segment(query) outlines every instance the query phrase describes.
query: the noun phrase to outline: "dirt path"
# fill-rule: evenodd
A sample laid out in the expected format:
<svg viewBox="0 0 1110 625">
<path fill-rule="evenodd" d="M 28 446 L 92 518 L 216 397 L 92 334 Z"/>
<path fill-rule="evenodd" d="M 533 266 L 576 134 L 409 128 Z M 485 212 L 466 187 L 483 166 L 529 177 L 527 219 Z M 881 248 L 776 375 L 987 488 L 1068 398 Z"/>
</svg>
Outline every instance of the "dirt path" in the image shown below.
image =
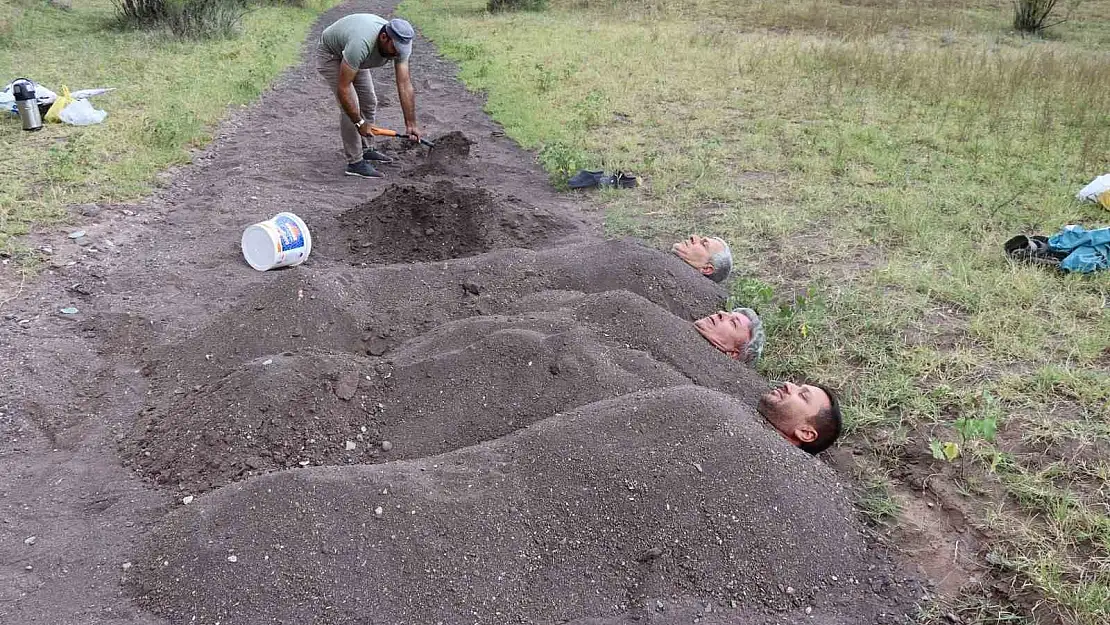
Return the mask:
<svg viewBox="0 0 1110 625">
<path fill-rule="evenodd" d="M 453 532 L 435 526 L 460 522 L 447 499 L 467 499 L 430 453 L 458 463 L 473 457 L 472 475 L 510 471 L 529 447 L 557 458 L 561 444 L 587 444 L 592 426 L 614 451 L 600 467 L 625 467 L 635 488 L 675 488 L 665 467 L 643 459 L 643 439 L 627 440 L 618 407 L 592 403 L 643 389 L 703 384 L 751 401 L 762 382 L 713 351 L 690 357 L 683 319 L 714 311 L 724 292 L 667 255 L 599 240 L 599 219 L 549 187 L 532 157 L 503 137 L 427 41 L 418 40 L 413 67 L 422 126 L 431 137 L 451 135 L 435 158 L 415 146 L 384 144 L 402 160 L 380 182 L 344 177 L 333 100 L 308 63 L 293 68 L 254 106 L 239 111 L 221 126 L 218 138 L 156 196 L 138 205 L 85 208 L 77 223 L 89 236 L 78 246 L 58 232 L 39 235 L 54 248 L 50 272 L 0 307 L 0 623 L 127 624 L 174 622 L 259 622 L 233 612 L 236 592 L 253 592 L 233 570 L 205 590 L 203 572 L 176 563 L 199 561 L 190 544 L 169 541 L 196 520 L 177 512 L 183 497 L 281 467 L 381 463 L 386 472 L 349 474 L 351 492 L 367 496 L 366 474 L 391 479 L 428 469 L 444 483 L 430 486 L 419 480 L 401 496 L 430 510 L 416 527 L 462 545 L 504 531 L 492 515 Z M 466 596 L 490 609 L 476 620 L 499 623 L 499 608 L 514 616 L 615 624 L 642 615 L 657 623 L 698 616 L 710 623 L 713 606 L 735 609 L 745 622 L 803 622 L 814 608 L 831 624 L 860 609 L 882 623 L 909 609 L 918 591 L 878 551 L 870 552 L 830 473 L 769 435 L 701 407 L 697 423 L 713 430 L 712 457 L 724 463 L 728 432 L 738 427 L 757 449 L 741 470 L 700 464 L 682 502 L 710 501 L 725 515 L 724 483 L 774 473 L 778 487 L 740 507 L 747 510 L 804 509 L 811 518 L 798 534 L 839 543 L 828 569 L 790 564 L 812 561 L 785 530 L 780 538 L 756 530 L 764 545 L 735 540 L 722 552 L 711 546 L 730 523 L 684 516 L 655 527 L 655 538 L 685 541 L 695 565 L 675 555 L 643 570 L 621 550 L 652 548 L 636 536 L 645 511 L 621 506 L 590 532 L 611 526 L 620 540 L 595 546 L 572 564 L 531 564 L 518 574 L 561 596 L 499 603 L 483 593 L 500 583 L 482 570 Z M 237 244 L 243 227 L 283 210 L 295 211 L 311 226 L 317 243 L 309 262 L 293 271 L 259 274 L 243 264 Z M 420 603 L 396 593 L 405 609 L 356 596 L 340 612 L 317 622 L 420 622 Z M 306 562 L 313 583 L 289 605 L 261 597 L 273 616 L 314 613 L 304 606 L 331 604 L 325 581 L 335 564 Z M 529 463 L 513 478 L 571 496 L 589 463 L 545 474 Z M 487 487 L 508 516 L 529 505 L 550 511 L 560 504 L 502 484 Z M 632 403 L 660 433 L 674 424 L 676 398 L 665 394 Z M 245 493 L 235 484 L 199 497 L 189 510 L 217 514 Z M 378 73 L 384 124 L 402 126 L 394 88 Z M 390 12 L 393 2 L 349 2 L 320 19 L 321 26 L 350 11 Z M 814 474 L 793 496 L 779 477 L 785 463 Z M 395 455 L 424 465 L 391 462 L 383 439 L 420 441 Z M 735 558 L 755 584 L 738 590 L 726 563 Z M 611 292 L 587 307 L 575 303 L 575 292 Z M 199 599 L 185 591 L 212 593 L 211 611 L 187 607 Z M 522 436 L 499 438 L 537 420 L 547 424 Z M 281 540 L 314 533 L 293 523 Z M 540 520 L 523 513 L 513 523 L 532 528 Z M 484 452 L 456 451 L 497 438 Z M 638 344 L 645 332 L 675 338 Z M 674 392 L 697 401 L 705 389 Z M 554 538 L 550 532 L 532 535 L 534 545 Z M 403 561 L 407 549 L 394 547 L 386 552 Z M 376 613 L 358 621 L 352 606 Z M 601 320 L 626 320 L 615 332 Z M 685 431 L 690 445 L 710 444 Z M 279 482 L 298 469 L 265 477 Z M 240 516 L 248 529 L 266 524 Z M 465 320 L 490 315 L 491 325 Z"/>
</svg>

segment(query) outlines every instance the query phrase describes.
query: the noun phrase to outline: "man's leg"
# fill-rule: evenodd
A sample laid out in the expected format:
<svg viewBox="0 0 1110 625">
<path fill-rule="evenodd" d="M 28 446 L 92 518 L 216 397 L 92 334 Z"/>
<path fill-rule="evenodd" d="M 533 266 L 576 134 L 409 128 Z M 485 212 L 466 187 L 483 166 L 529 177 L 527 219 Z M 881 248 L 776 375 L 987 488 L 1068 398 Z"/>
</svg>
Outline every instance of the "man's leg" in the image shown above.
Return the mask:
<svg viewBox="0 0 1110 625">
<path fill-rule="evenodd" d="M 355 125 L 340 108 L 340 131 L 348 166 L 346 171 L 347 175 L 355 175 L 365 177 L 380 177 L 379 173 L 368 163 L 363 163 L 363 139 Z M 317 71 L 322 75 L 334 94 L 339 78 L 341 58 L 333 55 L 321 45 L 317 48 L 316 59 Z M 356 93 L 361 111 L 365 114 L 366 105 L 356 85 Z M 373 93 L 371 85 L 371 99 L 376 109 L 376 97 Z M 364 71 L 358 74 L 368 73 Z M 368 121 L 372 118 L 367 117 Z"/>
</svg>

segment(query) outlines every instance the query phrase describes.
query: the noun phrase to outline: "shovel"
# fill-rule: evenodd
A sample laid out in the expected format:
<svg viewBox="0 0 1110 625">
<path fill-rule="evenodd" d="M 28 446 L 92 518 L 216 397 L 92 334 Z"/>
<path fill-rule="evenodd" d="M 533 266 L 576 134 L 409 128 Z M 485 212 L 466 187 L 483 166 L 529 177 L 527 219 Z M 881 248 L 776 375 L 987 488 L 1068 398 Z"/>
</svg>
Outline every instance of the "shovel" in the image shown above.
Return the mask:
<svg viewBox="0 0 1110 625">
<path fill-rule="evenodd" d="M 371 126 L 371 133 L 376 136 L 399 137 L 407 138 L 411 140 L 412 138 L 410 135 L 401 133 L 390 129 L 375 126 Z M 429 140 L 421 138 L 418 142 L 430 148 L 434 148 L 435 144 Z"/>
</svg>

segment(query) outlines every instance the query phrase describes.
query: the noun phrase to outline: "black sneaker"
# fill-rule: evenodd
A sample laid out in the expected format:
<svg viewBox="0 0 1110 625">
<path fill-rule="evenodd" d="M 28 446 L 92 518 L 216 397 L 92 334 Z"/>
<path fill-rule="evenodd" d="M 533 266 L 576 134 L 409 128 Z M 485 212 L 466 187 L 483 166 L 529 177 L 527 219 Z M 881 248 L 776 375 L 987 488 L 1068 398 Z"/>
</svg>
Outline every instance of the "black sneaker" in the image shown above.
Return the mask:
<svg viewBox="0 0 1110 625">
<path fill-rule="evenodd" d="M 374 161 L 384 164 L 392 163 L 394 159 L 383 153 L 372 148 L 367 148 L 363 153 L 363 160 Z"/>
<path fill-rule="evenodd" d="M 382 174 L 375 169 L 368 161 L 364 160 L 355 163 L 349 164 L 344 173 L 349 176 L 357 176 L 367 178 L 381 178 Z"/>
</svg>

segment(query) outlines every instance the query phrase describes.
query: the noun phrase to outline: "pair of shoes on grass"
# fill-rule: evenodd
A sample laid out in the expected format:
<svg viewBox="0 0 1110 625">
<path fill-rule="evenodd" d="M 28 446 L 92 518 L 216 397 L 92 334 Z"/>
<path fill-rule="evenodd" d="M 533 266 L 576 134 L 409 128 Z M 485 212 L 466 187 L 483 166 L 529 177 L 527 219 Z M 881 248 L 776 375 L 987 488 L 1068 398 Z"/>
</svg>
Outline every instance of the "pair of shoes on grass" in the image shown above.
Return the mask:
<svg viewBox="0 0 1110 625">
<path fill-rule="evenodd" d="M 376 162 L 384 164 L 393 163 L 392 158 L 374 149 L 370 148 L 363 151 L 363 160 L 353 164 L 349 164 L 346 169 L 345 174 L 349 176 L 355 176 L 367 178 L 379 178 L 383 176 L 374 166 L 371 162 Z"/>
</svg>

